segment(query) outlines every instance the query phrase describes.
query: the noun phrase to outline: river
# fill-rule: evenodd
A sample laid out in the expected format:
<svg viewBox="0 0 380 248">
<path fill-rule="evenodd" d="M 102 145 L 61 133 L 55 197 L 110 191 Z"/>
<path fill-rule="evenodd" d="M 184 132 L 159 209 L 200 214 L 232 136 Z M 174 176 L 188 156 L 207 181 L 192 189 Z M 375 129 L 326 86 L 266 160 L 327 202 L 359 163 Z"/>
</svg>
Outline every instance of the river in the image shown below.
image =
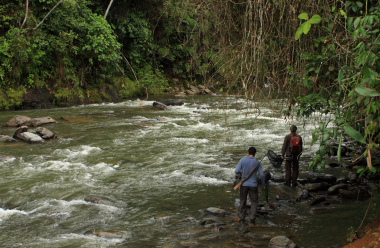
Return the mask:
<svg viewBox="0 0 380 248">
<path fill-rule="evenodd" d="M 238 192 L 233 190 L 231 184 L 234 178 L 234 169 L 239 159 L 245 155 L 249 146 L 254 146 L 258 149 L 257 157 L 262 158 L 268 149 L 280 152 L 284 135 L 288 133 L 290 124 L 296 124 L 304 139 L 305 147 L 303 158 L 311 157 L 318 147 L 311 146 L 311 132 L 323 117 L 317 116 L 307 120 L 294 118 L 286 120 L 282 114 L 284 103 L 280 100 L 250 101 L 238 97 L 201 96 L 184 98 L 185 106 L 172 106 L 169 110 L 161 111 L 153 109 L 151 100 L 129 100 L 119 103 L 109 103 L 50 109 L 1 112 L 0 123 L 4 124 L 15 115 L 25 115 L 33 118 L 49 116 L 57 120 L 57 124 L 46 126 L 61 138 L 41 144 L 11 143 L 0 143 L 0 230 L 0 241 L 3 247 L 177 247 L 180 242 L 178 237 L 180 233 L 198 228 L 203 210 L 209 207 L 217 207 L 233 211 Z M 354 201 L 349 203 L 337 204 L 328 211 L 316 214 L 305 204 L 289 204 L 286 216 L 274 216 L 269 220 L 293 235 L 291 239 L 301 247 L 329 247 L 346 244 L 345 235 L 351 227 L 358 227 L 366 204 Z M 107 238 L 95 235 L 93 230 L 111 230 L 124 234 L 119 238 Z M 274 169 L 265 158 L 263 167 L 275 175 L 283 175 L 283 169 Z M 89 195 L 102 199 L 105 204 L 92 203 L 84 200 Z M 305 158 L 301 165 L 301 177 L 308 175 L 307 163 Z M 1 133 L 12 136 L 16 128 L 1 128 Z M 172 224 L 185 218 L 196 220 L 185 225 Z M 270 191 L 270 201 L 277 201 L 274 193 Z M 222 247 L 215 243 L 210 243 L 209 247 Z M 68 117 L 69 122 L 60 118 Z"/>
</svg>

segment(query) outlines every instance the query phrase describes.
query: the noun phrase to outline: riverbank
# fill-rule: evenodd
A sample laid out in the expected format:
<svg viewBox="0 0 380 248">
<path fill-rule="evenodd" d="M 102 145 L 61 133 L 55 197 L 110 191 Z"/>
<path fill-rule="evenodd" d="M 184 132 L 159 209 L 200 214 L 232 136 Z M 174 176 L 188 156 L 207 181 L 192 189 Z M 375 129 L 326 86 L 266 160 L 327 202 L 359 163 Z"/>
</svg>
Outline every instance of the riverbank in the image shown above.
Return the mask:
<svg viewBox="0 0 380 248">
<path fill-rule="evenodd" d="M 365 232 L 364 237 L 360 238 L 349 244 L 343 247 L 344 248 L 376 248 L 380 247 L 380 220 L 376 220 L 371 224 L 365 227 Z"/>
</svg>

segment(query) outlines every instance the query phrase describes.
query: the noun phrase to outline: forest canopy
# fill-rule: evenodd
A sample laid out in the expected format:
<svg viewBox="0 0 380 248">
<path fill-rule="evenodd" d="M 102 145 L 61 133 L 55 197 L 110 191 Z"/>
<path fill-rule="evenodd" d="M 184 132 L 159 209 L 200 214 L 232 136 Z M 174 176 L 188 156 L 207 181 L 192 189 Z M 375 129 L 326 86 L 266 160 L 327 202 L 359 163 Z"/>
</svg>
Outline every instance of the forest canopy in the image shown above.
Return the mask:
<svg viewBox="0 0 380 248">
<path fill-rule="evenodd" d="M 285 97 L 289 102 L 289 110 L 284 115 L 309 116 L 315 112 L 331 113 L 335 116 L 333 129 L 327 127 L 329 123 L 321 123 L 314 133 L 314 142 L 319 141 L 323 149 L 327 139 L 336 138 L 342 142 L 344 132 L 366 147 L 366 157 L 371 159 L 371 150 L 378 147 L 379 141 L 380 102 L 379 71 L 380 67 L 379 52 L 380 4 L 378 0 L 343 1 L 333 0 L 306 1 L 302 0 L 243 0 L 231 1 L 209 0 L 112 0 L 108 1 L 90 0 L 26 0 L 18 1 L 0 0 L 1 29 L 0 34 L 0 110 L 19 109 L 28 104 L 37 108 L 117 100 L 123 98 L 148 94 L 162 94 L 176 87 L 204 84 L 218 92 L 243 94 L 248 98 L 252 98 L 266 87 L 270 88 L 271 95 Z M 321 148 L 314 165 L 320 164 L 320 158 L 324 156 L 325 151 Z M 372 160 L 368 160 L 369 168 L 375 173 Z"/>
</svg>

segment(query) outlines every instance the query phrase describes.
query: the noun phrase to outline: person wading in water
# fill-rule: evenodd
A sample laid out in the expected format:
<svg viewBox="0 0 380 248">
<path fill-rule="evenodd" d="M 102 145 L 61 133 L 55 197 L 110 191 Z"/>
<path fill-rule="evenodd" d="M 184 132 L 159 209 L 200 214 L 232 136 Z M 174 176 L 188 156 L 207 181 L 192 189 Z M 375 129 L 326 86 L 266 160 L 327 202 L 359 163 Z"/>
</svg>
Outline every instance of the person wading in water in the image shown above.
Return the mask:
<svg viewBox="0 0 380 248">
<path fill-rule="evenodd" d="M 235 170 L 235 173 L 241 173 L 241 178 L 246 181 L 240 186 L 240 196 L 239 217 L 240 221 L 244 221 L 247 214 L 247 196 L 249 195 L 251 202 L 251 207 L 250 222 L 254 224 L 255 223 L 257 207 L 258 207 L 258 188 L 257 173 L 259 173 L 261 178 L 261 182 L 265 188 L 265 177 L 262 166 L 261 161 L 257 160 L 255 156 L 256 154 L 256 150 L 253 146 L 248 149 L 248 156 L 241 159 L 238 164 Z"/>
<path fill-rule="evenodd" d="M 285 176 L 285 185 L 290 186 L 297 186 L 297 181 L 299 173 L 299 158 L 302 152 L 303 146 L 302 137 L 296 133 L 297 128 L 294 124 L 290 128 L 291 133 L 285 136 L 284 141 L 282 148 L 282 159 L 286 159 L 285 166 L 286 171 Z"/>
</svg>

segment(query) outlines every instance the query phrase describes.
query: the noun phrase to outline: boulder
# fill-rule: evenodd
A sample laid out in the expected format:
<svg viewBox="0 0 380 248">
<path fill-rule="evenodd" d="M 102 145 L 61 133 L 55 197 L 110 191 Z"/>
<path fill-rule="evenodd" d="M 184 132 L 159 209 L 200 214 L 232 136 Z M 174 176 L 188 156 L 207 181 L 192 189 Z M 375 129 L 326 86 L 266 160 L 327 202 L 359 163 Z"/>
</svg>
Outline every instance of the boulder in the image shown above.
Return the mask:
<svg viewBox="0 0 380 248">
<path fill-rule="evenodd" d="M 322 191 L 327 190 L 330 186 L 329 184 L 325 182 L 320 182 L 322 183 L 313 183 L 307 184 L 303 187 L 309 191 Z"/>
<path fill-rule="evenodd" d="M 12 142 L 17 141 L 15 139 L 9 136 L 5 135 L 0 135 L 0 142 Z"/>
<path fill-rule="evenodd" d="M 153 106 L 155 109 L 162 110 L 166 110 L 168 109 L 166 105 L 160 102 L 153 102 Z"/>
<path fill-rule="evenodd" d="M 17 127 L 22 126 L 31 121 L 31 118 L 26 116 L 16 115 L 5 124 L 6 127 Z"/>
<path fill-rule="evenodd" d="M 358 192 L 355 192 L 343 189 L 339 189 L 339 194 L 343 196 L 342 197 L 351 199 L 355 199 L 358 198 Z"/>
<path fill-rule="evenodd" d="M 295 243 L 285 236 L 277 236 L 273 238 L 272 238 L 269 243 L 269 248 L 295 248 L 298 246 Z"/>
<path fill-rule="evenodd" d="M 53 118 L 49 117 L 43 117 L 39 118 L 33 118 L 32 121 L 33 125 L 31 126 L 36 127 L 47 124 L 51 124 L 58 123 Z"/>
<path fill-rule="evenodd" d="M 307 199 L 309 196 L 309 191 L 305 189 L 303 189 L 301 195 L 300 193 L 300 197 L 299 198 L 303 199 Z"/>
<path fill-rule="evenodd" d="M 55 133 L 46 128 L 42 127 L 39 127 L 35 129 L 35 131 L 38 135 L 44 139 L 57 139 L 58 137 Z"/>
<path fill-rule="evenodd" d="M 184 105 L 184 102 L 179 100 L 167 100 L 163 102 L 164 105 L 169 106 L 180 106 Z"/>
<path fill-rule="evenodd" d="M 13 136 L 14 139 L 16 139 L 28 142 L 29 143 L 44 143 L 44 139 L 38 135 L 34 133 L 30 132 L 28 132 L 28 127 L 26 126 L 20 126 L 15 132 Z"/>
<path fill-rule="evenodd" d="M 206 215 L 207 214 L 209 214 L 222 217 L 226 216 L 231 214 L 231 213 L 219 208 L 211 207 L 210 207 L 205 210 Z"/>
<path fill-rule="evenodd" d="M 44 139 L 38 135 L 30 132 L 23 132 L 17 137 L 20 139 L 29 143 L 44 143 Z"/>
<path fill-rule="evenodd" d="M 346 184 L 338 184 L 336 185 L 335 185 L 331 187 L 327 190 L 327 193 L 330 195 L 337 194 L 339 193 L 339 189 L 347 189 L 348 187 L 348 185 Z"/>
<path fill-rule="evenodd" d="M 49 117 L 33 118 L 28 117 L 26 116 L 16 115 L 5 124 L 6 127 L 11 127 L 30 126 L 35 127 L 47 124 L 57 123 L 56 122 L 53 118 Z"/>
<path fill-rule="evenodd" d="M 21 139 L 21 133 L 26 132 L 28 131 L 28 127 L 26 126 L 22 126 L 18 128 L 13 135 L 13 138 L 16 139 Z"/>
<path fill-rule="evenodd" d="M 315 198 L 311 203 L 311 204 L 309 205 L 314 206 L 322 202 L 326 201 L 326 198 L 322 196 Z"/>
</svg>

